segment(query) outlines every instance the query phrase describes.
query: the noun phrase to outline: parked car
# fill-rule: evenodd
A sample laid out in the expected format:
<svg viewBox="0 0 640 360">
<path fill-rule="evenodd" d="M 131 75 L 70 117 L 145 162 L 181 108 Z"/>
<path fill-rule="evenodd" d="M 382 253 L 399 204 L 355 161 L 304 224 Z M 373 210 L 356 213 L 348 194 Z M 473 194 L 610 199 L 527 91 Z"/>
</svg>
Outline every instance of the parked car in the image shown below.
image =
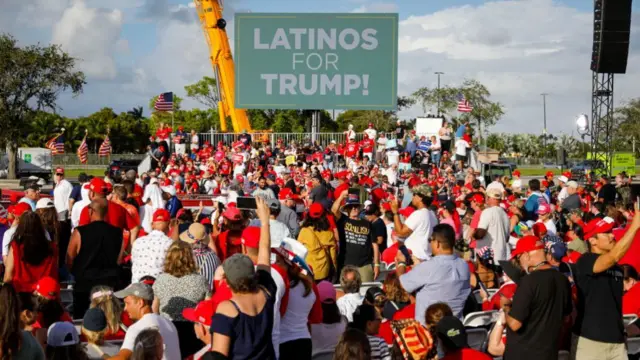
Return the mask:
<svg viewBox="0 0 640 360">
<path fill-rule="evenodd" d="M 508 158 L 499 157 L 497 163 L 502 164 L 508 164 L 511 169 L 511 171 L 514 171 L 518 167 L 516 163 L 507 159 Z"/>
<path fill-rule="evenodd" d="M 571 171 L 572 179 L 581 180 L 588 174 L 598 168 L 604 168 L 603 162 L 599 160 L 586 160 L 579 162 L 572 167 L 571 166 Z"/>
<path fill-rule="evenodd" d="M 109 176 L 117 183 L 121 182 L 125 173 L 129 170 L 134 170 L 138 171 L 138 167 L 142 160 L 136 159 L 128 159 L 126 160 L 113 160 L 108 168 Z"/>
<path fill-rule="evenodd" d="M 561 169 L 561 166 L 555 163 L 551 162 L 544 162 L 543 164 L 543 168 L 546 169 Z"/>
<path fill-rule="evenodd" d="M 510 164 L 502 164 L 493 162 L 495 163 L 481 163 L 481 169 L 479 179 L 482 185 L 486 186 L 492 182 L 497 176 L 501 177 L 506 176 L 510 178 L 512 177 L 512 170 Z"/>
</svg>

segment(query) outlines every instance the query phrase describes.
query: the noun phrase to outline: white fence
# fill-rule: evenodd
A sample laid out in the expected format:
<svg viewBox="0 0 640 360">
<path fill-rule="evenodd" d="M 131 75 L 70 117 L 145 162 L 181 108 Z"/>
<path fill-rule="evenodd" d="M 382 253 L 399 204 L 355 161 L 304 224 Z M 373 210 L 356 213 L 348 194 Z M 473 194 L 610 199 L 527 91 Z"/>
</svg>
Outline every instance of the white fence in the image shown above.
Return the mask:
<svg viewBox="0 0 640 360">
<path fill-rule="evenodd" d="M 253 142 L 264 141 L 269 141 L 269 143 L 274 144 L 281 139 L 286 144 L 290 144 L 293 140 L 298 144 L 309 141 L 315 134 L 315 138 L 319 145 L 324 146 L 328 145 L 333 139 L 338 143 L 344 143 L 346 137 L 344 133 L 318 133 L 314 134 L 310 133 L 262 133 L 256 132 L 251 134 L 252 140 Z M 238 137 L 242 134 L 232 133 L 222 133 L 211 132 L 207 133 L 199 133 L 199 141 L 201 145 L 206 141 L 215 146 L 219 141 L 223 141 L 226 145 L 238 140 Z M 356 133 L 356 140 L 359 141 L 363 138 L 363 133 Z M 394 136 L 396 134 L 389 133 L 385 133 L 387 137 Z"/>
</svg>

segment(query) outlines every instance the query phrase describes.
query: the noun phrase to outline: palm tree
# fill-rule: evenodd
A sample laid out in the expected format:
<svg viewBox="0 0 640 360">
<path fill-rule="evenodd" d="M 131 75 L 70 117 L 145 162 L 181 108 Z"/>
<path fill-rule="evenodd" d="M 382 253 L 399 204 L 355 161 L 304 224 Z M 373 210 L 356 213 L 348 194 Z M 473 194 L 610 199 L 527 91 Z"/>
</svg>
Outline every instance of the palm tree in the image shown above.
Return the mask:
<svg viewBox="0 0 640 360">
<path fill-rule="evenodd" d="M 143 117 L 143 107 L 141 106 L 137 107 L 132 108 L 130 111 L 126 112 L 134 118 L 134 119 L 138 121 L 142 119 Z"/>
</svg>

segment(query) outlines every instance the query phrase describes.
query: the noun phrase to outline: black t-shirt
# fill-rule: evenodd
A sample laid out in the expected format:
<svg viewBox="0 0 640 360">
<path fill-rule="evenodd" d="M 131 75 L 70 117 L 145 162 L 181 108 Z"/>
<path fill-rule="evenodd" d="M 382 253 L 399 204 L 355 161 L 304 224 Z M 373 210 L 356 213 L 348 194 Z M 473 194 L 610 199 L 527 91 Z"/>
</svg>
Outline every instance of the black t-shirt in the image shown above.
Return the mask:
<svg viewBox="0 0 640 360">
<path fill-rule="evenodd" d="M 507 339 L 504 360 L 521 360 L 556 359 L 559 349 L 559 340 L 564 318 L 571 313 L 572 309 L 570 285 L 566 277 L 555 269 L 546 269 L 544 270 L 537 270 L 523 277 L 514 296 L 512 308 L 509 315 L 522 323 L 522 327 L 516 332 L 507 327 Z"/>
<path fill-rule="evenodd" d="M 609 184 L 604 184 L 598 193 L 598 198 L 603 198 L 605 204 L 611 204 L 615 202 L 616 194 L 616 190 L 615 185 L 607 183 Z"/>
<path fill-rule="evenodd" d="M 383 238 L 382 244 L 379 245 L 380 255 L 387 247 L 387 228 L 384 222 L 381 218 L 379 218 L 372 222 L 372 239 L 377 242 L 378 236 Z"/>
<path fill-rule="evenodd" d="M 404 136 L 405 130 L 403 126 L 397 126 L 395 130 L 397 140 L 398 139 L 402 139 Z"/>
<path fill-rule="evenodd" d="M 366 220 L 354 220 L 342 215 L 337 223 L 340 239 L 340 254 L 343 265 L 352 265 L 360 267 L 373 263 L 373 255 L 371 223 Z"/>
<path fill-rule="evenodd" d="M 622 268 L 616 264 L 605 272 L 594 274 L 593 267 L 599 255 L 591 253 L 587 253 L 578 258 L 576 280 L 578 291 L 578 314 L 572 331 L 577 335 L 596 341 L 608 343 L 624 343 L 624 330 L 622 318 L 623 276 Z"/>
</svg>

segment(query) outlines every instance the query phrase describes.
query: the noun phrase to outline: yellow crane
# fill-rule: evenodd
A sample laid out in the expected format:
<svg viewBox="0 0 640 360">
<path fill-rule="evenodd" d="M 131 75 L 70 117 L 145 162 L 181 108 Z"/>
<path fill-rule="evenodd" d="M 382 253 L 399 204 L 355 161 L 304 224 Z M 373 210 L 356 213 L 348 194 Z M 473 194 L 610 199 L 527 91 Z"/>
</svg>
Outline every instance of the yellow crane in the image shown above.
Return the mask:
<svg viewBox="0 0 640 360">
<path fill-rule="evenodd" d="M 221 0 L 194 0 L 195 5 L 210 51 L 210 58 L 216 77 L 219 97 L 218 108 L 222 133 L 227 131 L 226 119 L 228 115 L 231 119 L 234 132 L 238 133 L 245 130 L 251 132 L 251 126 L 245 109 L 238 109 L 234 107 L 235 93 L 235 84 L 234 65 L 229 44 L 229 40 L 225 29 L 227 24 L 222 15 L 223 8 L 221 4 Z"/>
</svg>

